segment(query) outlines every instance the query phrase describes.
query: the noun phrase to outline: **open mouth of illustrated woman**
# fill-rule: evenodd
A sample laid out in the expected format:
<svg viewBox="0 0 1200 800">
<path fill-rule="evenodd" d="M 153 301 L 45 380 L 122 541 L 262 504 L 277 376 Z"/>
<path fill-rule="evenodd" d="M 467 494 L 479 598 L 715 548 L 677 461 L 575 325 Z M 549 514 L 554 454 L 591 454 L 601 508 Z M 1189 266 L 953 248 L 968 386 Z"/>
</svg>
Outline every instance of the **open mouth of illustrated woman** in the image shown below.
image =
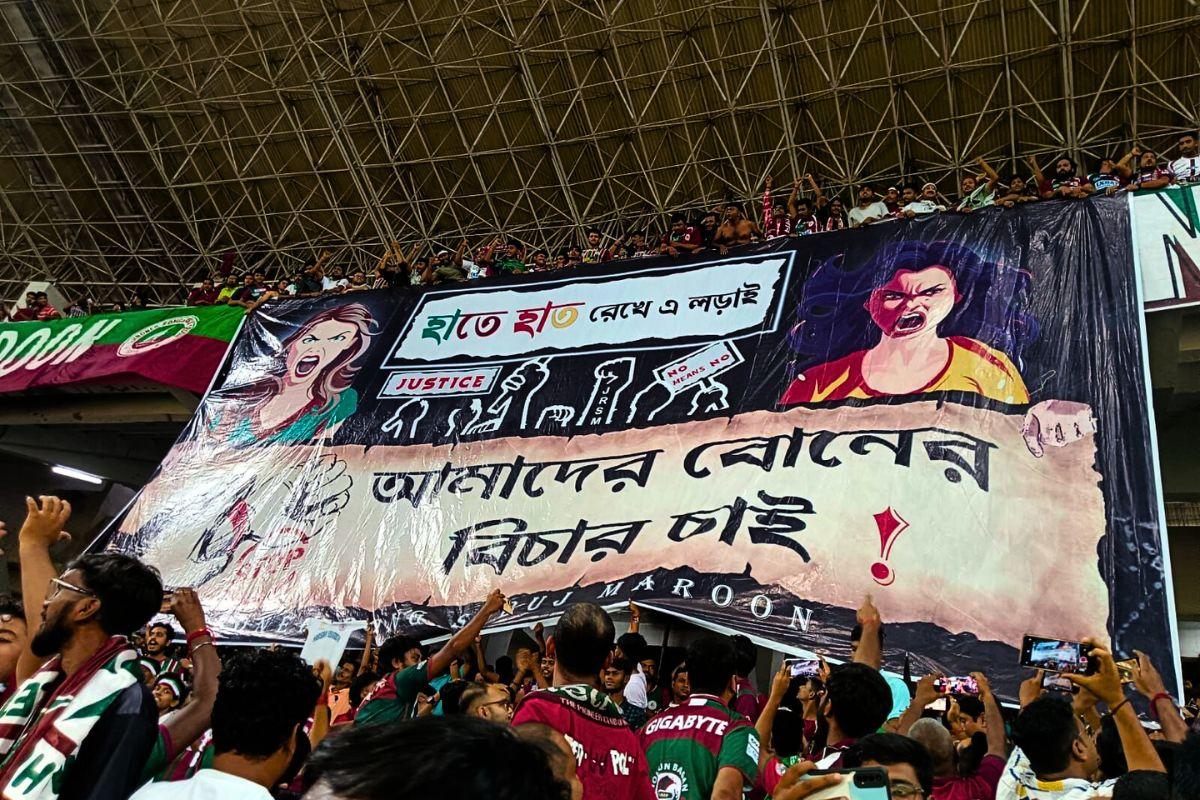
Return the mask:
<svg viewBox="0 0 1200 800">
<path fill-rule="evenodd" d="M 311 373 L 320 363 L 320 358 L 315 355 L 308 355 L 303 357 L 296 363 L 295 370 L 296 375 L 300 377 L 304 377 Z"/>
</svg>

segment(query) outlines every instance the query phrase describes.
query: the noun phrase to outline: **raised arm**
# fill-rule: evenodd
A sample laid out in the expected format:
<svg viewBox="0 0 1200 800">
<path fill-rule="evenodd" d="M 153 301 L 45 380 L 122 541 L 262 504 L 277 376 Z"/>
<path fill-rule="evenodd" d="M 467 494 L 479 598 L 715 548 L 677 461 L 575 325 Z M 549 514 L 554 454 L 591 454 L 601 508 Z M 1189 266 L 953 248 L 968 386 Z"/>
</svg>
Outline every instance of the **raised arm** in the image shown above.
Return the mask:
<svg viewBox="0 0 1200 800">
<path fill-rule="evenodd" d="M 872 597 L 868 593 L 857 613 L 857 621 L 862 629 L 861 638 L 853 659 L 854 662 L 861 663 L 878 670 L 882 668 L 882 650 L 880 641 L 881 637 L 882 621 L 878 610 L 873 603 Z"/>
<path fill-rule="evenodd" d="M 774 719 L 791 682 L 790 671 L 785 663 L 775 675 L 772 681 L 771 690 L 765 705 L 755 723 L 755 727 L 761 743 L 759 751 L 759 770 L 763 769 L 773 752 L 772 741 L 772 735 Z"/>
<path fill-rule="evenodd" d="M 985 722 L 985 729 L 988 746 L 987 754 L 995 756 L 1002 759 L 1006 758 L 1006 739 L 1004 722 L 1001 709 L 991 689 L 990 684 L 984 674 L 980 672 L 972 673 L 980 689 L 980 698 L 984 706 Z"/>
<path fill-rule="evenodd" d="M 1088 654 L 1098 665 L 1095 675 L 1066 674 L 1066 678 L 1081 687 L 1081 693 L 1087 692 L 1106 705 L 1117 726 L 1119 737 L 1126 759 L 1129 771 L 1142 770 L 1165 772 L 1162 762 L 1146 732 L 1142 726 L 1132 705 L 1126 697 L 1111 653 L 1092 638 L 1083 641 L 1092 647 Z"/>
<path fill-rule="evenodd" d="M 374 631 L 373 622 L 368 621 L 365 633 L 363 653 L 359 663 L 358 674 L 362 674 L 368 670 L 370 666 L 372 657 L 372 649 L 374 637 Z"/>
<path fill-rule="evenodd" d="M 630 614 L 629 633 L 638 633 L 640 624 L 640 610 L 636 604 L 631 600 L 628 605 Z"/>
<path fill-rule="evenodd" d="M 463 264 L 464 255 L 468 244 L 467 239 L 464 237 L 460 242 L 453 256 L 453 263 L 457 266 L 461 268 Z"/>
<path fill-rule="evenodd" d="M 918 680 L 912 699 L 898 721 L 897 733 L 907 735 L 912 726 L 922 717 L 925 707 L 936 700 L 940 696 L 935 686 L 936 675 L 927 675 Z"/>
<path fill-rule="evenodd" d="M 492 683 L 499 681 L 500 676 L 487 665 L 481 645 L 481 637 L 477 635 L 472 642 L 472 646 L 478 673 L 483 677 L 485 681 Z M 473 680 L 475 676 L 469 676 L 468 679 Z"/>
<path fill-rule="evenodd" d="M 615 260 L 618 256 L 618 250 L 625 240 L 625 234 L 621 234 L 620 236 L 616 237 L 608 248 L 604 252 L 603 260 Z"/>
<path fill-rule="evenodd" d="M 210 727 L 212 711 L 216 699 L 221 662 L 210 634 L 207 630 L 203 608 L 194 589 L 185 587 L 175 590 L 170 599 L 170 610 L 179 622 L 186 636 L 188 651 L 193 667 L 193 683 L 191 699 L 163 723 L 169 734 L 169 740 L 178 753 L 196 741 Z"/>
<path fill-rule="evenodd" d="M 976 158 L 976 163 L 980 166 L 987 178 L 989 191 L 995 191 L 1000 179 L 998 174 L 986 161 L 983 157 Z"/>
<path fill-rule="evenodd" d="M 1149 700 L 1152 715 L 1160 722 L 1164 736 L 1169 741 L 1182 743 L 1188 737 L 1188 726 L 1181 716 L 1172 696 L 1167 691 L 1163 679 L 1146 654 L 1136 650 L 1138 664 L 1134 671 L 1134 687 Z"/>
<path fill-rule="evenodd" d="M 36 501 L 30 497 L 26 497 L 27 516 L 19 534 L 19 560 L 21 571 L 21 587 L 27 627 L 29 634 L 26 645 L 19 658 L 16 673 L 18 684 L 31 677 L 45 661 L 32 653 L 29 644 L 42 622 L 41 615 L 50 583 L 58 574 L 49 552 L 52 545 L 71 536 L 62 530 L 71 515 L 71 504 L 53 496 L 42 496 Z"/>
<path fill-rule="evenodd" d="M 1037 669 L 1034 675 L 1022 681 L 1019 687 L 1019 708 L 1023 709 L 1028 705 L 1042 696 L 1044 692 L 1043 682 L 1045 673 L 1043 669 Z"/>
<path fill-rule="evenodd" d="M 787 202 L 787 209 L 789 214 L 792 219 L 796 219 L 798 215 L 797 199 L 798 199 L 801 183 L 799 179 L 793 181 L 793 187 Z"/>
<path fill-rule="evenodd" d="M 771 193 L 773 184 L 773 180 L 772 176 L 767 176 L 766 180 L 764 193 L 762 199 L 762 213 L 763 225 L 770 229 L 772 224 L 773 216 L 772 196 Z"/>
<path fill-rule="evenodd" d="M 1120 175 L 1128 180 L 1132 174 L 1132 170 L 1131 166 L 1133 159 L 1140 157 L 1141 149 L 1135 146 L 1120 159 L 1114 166 Z"/>
<path fill-rule="evenodd" d="M 312 749 L 315 750 L 329 732 L 331 721 L 331 710 L 329 706 L 329 690 L 332 682 L 333 672 L 328 660 L 319 659 L 314 666 L 314 671 L 321 682 L 321 692 L 316 703 L 312 714 L 313 724 L 309 732 L 309 738 Z"/>
<path fill-rule="evenodd" d="M 428 659 L 427 672 L 429 679 L 439 676 L 449 668 L 451 662 L 470 647 L 491 616 L 503 609 L 506 598 L 498 589 L 492 591 L 480 610 L 463 628 L 453 634 L 441 649 Z"/>
<path fill-rule="evenodd" d="M 1027 157 L 1027 161 L 1031 167 L 1037 186 L 1037 194 L 1044 199 L 1049 199 L 1053 197 L 1053 191 L 1042 191 L 1042 185 L 1046 180 L 1035 157 L 1031 155 Z"/>
<path fill-rule="evenodd" d="M 804 180 L 808 183 L 813 192 L 815 199 L 820 199 L 825 197 L 821 188 L 817 183 L 811 173 L 806 173 L 804 176 Z"/>
</svg>

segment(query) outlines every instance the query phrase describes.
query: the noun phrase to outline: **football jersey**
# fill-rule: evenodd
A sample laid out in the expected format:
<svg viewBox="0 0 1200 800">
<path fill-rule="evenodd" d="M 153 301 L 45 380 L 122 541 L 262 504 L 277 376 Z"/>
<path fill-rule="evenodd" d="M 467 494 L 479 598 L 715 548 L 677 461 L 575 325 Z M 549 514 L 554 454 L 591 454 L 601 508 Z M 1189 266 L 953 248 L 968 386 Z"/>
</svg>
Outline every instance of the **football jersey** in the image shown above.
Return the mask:
<svg viewBox="0 0 1200 800">
<path fill-rule="evenodd" d="M 578 764 L 577 772 L 583 787 L 583 800 L 609 800 L 616 798 L 635 800 L 650 800 L 654 797 L 647 773 L 647 762 L 636 735 L 629 727 L 620 710 L 611 699 L 594 688 L 583 684 L 577 684 L 538 691 L 523 698 L 515 711 L 512 722 L 516 725 L 532 722 L 543 723 L 563 734 L 572 748 Z"/>
<path fill-rule="evenodd" d="M 685 703 L 662 712 L 650 720 L 642 730 L 641 738 L 646 754 L 651 783 L 656 797 L 674 800 L 708 800 L 712 793 L 719 770 L 726 767 L 736 768 L 743 775 L 743 789 L 752 787 L 757 776 L 760 744 L 757 732 L 747 719 L 731 709 L 715 696 L 693 693 Z"/>
</svg>

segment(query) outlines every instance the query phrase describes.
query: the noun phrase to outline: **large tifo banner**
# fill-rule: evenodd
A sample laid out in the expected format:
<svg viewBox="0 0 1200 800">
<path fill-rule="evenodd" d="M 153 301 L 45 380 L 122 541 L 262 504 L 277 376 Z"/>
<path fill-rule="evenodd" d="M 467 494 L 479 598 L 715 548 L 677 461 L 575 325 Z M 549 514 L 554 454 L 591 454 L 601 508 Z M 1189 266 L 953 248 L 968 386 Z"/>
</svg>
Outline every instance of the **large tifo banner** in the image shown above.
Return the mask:
<svg viewBox="0 0 1200 800">
<path fill-rule="evenodd" d="M 1200 185 L 1174 186 L 1151 193 L 1138 193 L 1129 201 L 1133 219 L 1134 255 L 1141 274 L 1144 299 L 1148 310 L 1200 305 Z"/>
<path fill-rule="evenodd" d="M 241 308 L 223 306 L 215 307 L 173 308 L 65 319 L 45 322 L 0 323 L 0 393 L 48 387 L 70 390 L 152 383 L 174 387 L 200 394 L 204 393 L 221 363 L 245 311 Z"/>
<path fill-rule="evenodd" d="M 983 667 L 1012 690 L 1022 635 L 1112 637 L 1121 653 L 1138 647 L 1169 663 L 1172 637 L 1140 331 L 1140 307 L 1124 197 L 1078 203 L 1050 202 L 774 242 L 725 256 L 647 259 L 424 290 L 370 292 L 270 305 L 247 320 L 223 377 L 109 543 L 161 568 L 166 584 L 199 586 L 211 619 L 226 636 L 301 641 L 305 618 L 374 618 L 383 635 L 407 631 L 430 639 L 460 626 L 494 586 L 513 597 L 514 612 L 494 625 L 532 624 L 579 600 L 641 605 L 789 649 L 810 649 L 845 658 L 856 606 L 871 592 L 888 623 L 887 664 L 958 674 Z"/>
</svg>

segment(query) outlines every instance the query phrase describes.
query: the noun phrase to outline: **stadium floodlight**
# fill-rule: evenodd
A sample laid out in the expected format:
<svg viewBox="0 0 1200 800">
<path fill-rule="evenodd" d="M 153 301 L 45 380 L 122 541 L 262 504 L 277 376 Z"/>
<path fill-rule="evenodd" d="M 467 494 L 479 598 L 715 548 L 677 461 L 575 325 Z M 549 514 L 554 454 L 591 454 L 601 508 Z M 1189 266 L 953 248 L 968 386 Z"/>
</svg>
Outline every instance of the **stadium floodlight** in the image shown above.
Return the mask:
<svg viewBox="0 0 1200 800">
<path fill-rule="evenodd" d="M 53 465 L 50 470 L 56 474 L 96 485 L 102 485 L 106 480 L 96 475 L 80 470 L 74 468 L 61 465 Z"/>
</svg>

